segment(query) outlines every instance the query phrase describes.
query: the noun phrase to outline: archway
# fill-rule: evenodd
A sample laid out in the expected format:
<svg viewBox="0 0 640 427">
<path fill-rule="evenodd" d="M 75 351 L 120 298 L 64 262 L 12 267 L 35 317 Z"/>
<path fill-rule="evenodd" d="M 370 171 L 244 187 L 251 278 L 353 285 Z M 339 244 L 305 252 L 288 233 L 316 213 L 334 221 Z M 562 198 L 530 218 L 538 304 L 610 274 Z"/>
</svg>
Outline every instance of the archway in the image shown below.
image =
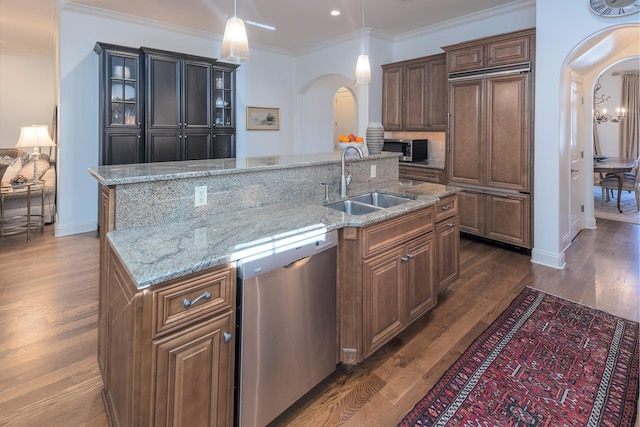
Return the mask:
<svg viewBox="0 0 640 427">
<path fill-rule="evenodd" d="M 610 66 L 626 59 L 637 57 L 640 50 L 640 25 L 621 25 L 608 28 L 591 35 L 574 48 L 568 56 L 563 67 L 563 85 L 560 111 L 564 112 L 561 118 L 562 128 L 560 152 L 561 172 L 561 198 L 566 204 L 566 212 L 570 213 L 567 218 L 561 220 L 561 227 L 564 231 L 563 247 L 568 247 L 572 238 L 581 230 L 575 230 L 576 217 L 580 216 L 580 227 L 585 228 L 595 228 L 593 193 L 593 111 L 592 107 L 594 100 L 593 92 L 598 78 Z M 580 104 L 576 103 L 576 94 L 572 92 L 575 88 L 575 81 L 581 82 Z M 579 125 L 577 140 L 575 130 L 572 126 L 576 121 Z M 576 173 L 583 174 L 576 187 Z M 572 146 L 573 140 L 578 146 Z"/>
<path fill-rule="evenodd" d="M 357 97 L 353 80 L 342 75 L 336 74 L 329 74 L 316 77 L 301 88 L 297 96 L 297 119 L 296 140 L 294 148 L 296 153 L 316 153 L 333 151 L 336 139 L 334 135 L 334 110 L 335 94 L 342 88 L 348 90 L 354 100 L 354 106 L 358 105 Z M 356 106 L 353 113 L 357 124 L 358 110 Z"/>
</svg>

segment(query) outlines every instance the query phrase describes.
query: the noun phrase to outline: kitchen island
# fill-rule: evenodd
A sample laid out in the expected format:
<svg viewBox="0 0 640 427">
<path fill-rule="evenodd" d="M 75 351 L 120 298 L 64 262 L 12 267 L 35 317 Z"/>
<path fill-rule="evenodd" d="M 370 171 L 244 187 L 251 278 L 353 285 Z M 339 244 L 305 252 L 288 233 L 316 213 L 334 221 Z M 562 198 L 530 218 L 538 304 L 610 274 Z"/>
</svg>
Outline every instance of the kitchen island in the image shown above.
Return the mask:
<svg viewBox="0 0 640 427">
<path fill-rule="evenodd" d="M 339 200 L 340 153 L 289 156 L 98 167 L 89 171 L 100 182 L 100 214 L 101 248 L 98 358 L 105 386 L 103 395 L 112 425 L 216 424 L 233 425 L 234 336 L 236 291 L 235 261 L 251 254 L 267 251 L 311 235 L 339 229 L 338 318 L 339 363 L 357 364 L 437 303 L 439 252 L 449 254 L 447 268 L 457 270 L 457 222 L 457 188 L 398 179 L 397 155 L 382 155 L 348 160 L 347 167 L 353 179 L 348 195 L 356 195 L 374 190 L 410 198 L 409 202 L 363 215 L 351 215 L 326 207 L 324 202 Z M 391 271 L 387 268 L 378 269 L 381 258 L 397 264 L 392 277 L 384 274 L 373 277 L 366 272 Z M 194 187 L 206 187 L 207 205 L 194 207 Z M 393 309 L 382 312 L 374 305 L 383 296 Z M 444 224 L 448 232 L 445 240 L 439 238 L 438 226 Z M 329 185 L 328 201 L 325 196 L 324 186 Z"/>
</svg>

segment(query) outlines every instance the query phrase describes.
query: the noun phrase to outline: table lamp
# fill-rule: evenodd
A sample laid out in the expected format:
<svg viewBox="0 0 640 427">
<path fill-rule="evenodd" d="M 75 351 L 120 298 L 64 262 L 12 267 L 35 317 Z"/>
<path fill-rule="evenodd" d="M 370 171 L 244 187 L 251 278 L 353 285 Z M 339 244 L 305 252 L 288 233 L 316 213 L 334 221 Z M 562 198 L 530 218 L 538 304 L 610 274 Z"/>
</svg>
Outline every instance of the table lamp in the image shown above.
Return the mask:
<svg viewBox="0 0 640 427">
<path fill-rule="evenodd" d="M 34 169 L 33 182 L 37 182 L 39 178 L 37 174 L 37 164 L 40 154 L 40 147 L 46 146 L 50 147 L 55 145 L 48 133 L 48 125 L 33 125 L 29 126 L 25 126 L 21 127 L 21 132 L 16 148 L 34 147 L 32 155 L 34 158 Z"/>
</svg>

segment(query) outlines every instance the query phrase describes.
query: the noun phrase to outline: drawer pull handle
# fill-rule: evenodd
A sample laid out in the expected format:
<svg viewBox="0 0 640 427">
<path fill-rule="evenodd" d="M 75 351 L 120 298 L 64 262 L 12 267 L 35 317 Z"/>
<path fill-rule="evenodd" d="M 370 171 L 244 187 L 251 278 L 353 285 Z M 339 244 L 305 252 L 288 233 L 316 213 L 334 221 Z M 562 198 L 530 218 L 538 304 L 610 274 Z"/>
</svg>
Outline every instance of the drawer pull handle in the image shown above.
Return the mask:
<svg viewBox="0 0 640 427">
<path fill-rule="evenodd" d="M 450 205 L 444 205 L 446 206 L 442 206 L 441 209 L 444 211 L 446 211 L 452 208 L 451 207 Z"/>
<path fill-rule="evenodd" d="M 200 299 L 204 298 L 208 300 L 211 296 L 211 293 L 207 291 L 206 290 L 203 294 L 194 299 L 190 301 L 190 300 L 185 298 L 183 301 L 183 306 L 185 307 L 189 307 L 197 303 Z"/>
<path fill-rule="evenodd" d="M 227 343 L 231 341 L 232 339 L 232 334 L 227 332 L 226 331 L 223 335 L 224 341 Z"/>
<path fill-rule="evenodd" d="M 414 255 L 410 253 L 408 255 L 407 253 L 407 258 L 409 259 L 413 259 L 414 257 Z"/>
<path fill-rule="evenodd" d="M 447 226 L 448 227 L 450 228 L 453 227 L 453 223 L 448 223 Z"/>
<path fill-rule="evenodd" d="M 405 256 L 406 257 L 401 257 L 401 261 L 404 262 L 408 262 L 408 260 L 409 258 Z"/>
</svg>

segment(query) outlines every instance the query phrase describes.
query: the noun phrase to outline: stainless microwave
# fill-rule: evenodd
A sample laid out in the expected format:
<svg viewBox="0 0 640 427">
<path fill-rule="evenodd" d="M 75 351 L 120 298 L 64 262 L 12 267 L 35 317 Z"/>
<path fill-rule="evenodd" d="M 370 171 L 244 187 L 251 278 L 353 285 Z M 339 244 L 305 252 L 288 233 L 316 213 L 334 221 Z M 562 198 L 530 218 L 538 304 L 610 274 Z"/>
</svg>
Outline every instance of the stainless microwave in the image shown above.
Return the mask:
<svg viewBox="0 0 640 427">
<path fill-rule="evenodd" d="M 428 160 L 428 150 L 427 152 L 428 143 L 428 139 L 384 139 L 383 151 L 390 152 L 401 153 L 402 155 L 399 160 L 405 162 L 416 162 Z"/>
</svg>

